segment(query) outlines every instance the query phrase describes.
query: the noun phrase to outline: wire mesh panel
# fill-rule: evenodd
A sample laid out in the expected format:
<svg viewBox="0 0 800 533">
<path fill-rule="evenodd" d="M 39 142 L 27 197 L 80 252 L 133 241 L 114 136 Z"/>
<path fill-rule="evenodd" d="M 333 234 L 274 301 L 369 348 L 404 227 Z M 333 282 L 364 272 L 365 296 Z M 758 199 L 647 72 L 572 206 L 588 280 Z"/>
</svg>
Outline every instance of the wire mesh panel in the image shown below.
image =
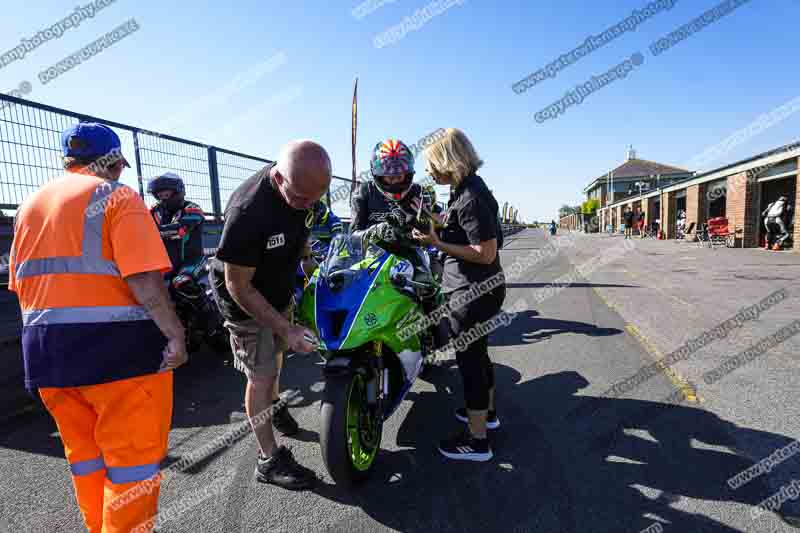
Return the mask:
<svg viewBox="0 0 800 533">
<path fill-rule="evenodd" d="M 197 203 L 207 214 L 213 214 L 211 179 L 209 171 L 208 151 L 205 146 L 170 139 L 140 131 L 138 135 L 139 147 L 139 154 L 143 177 L 146 204 L 150 207 L 154 205 L 156 201 L 152 196 L 146 194 L 147 185 L 155 176 L 168 172 L 176 173 L 181 177 L 185 185 L 187 200 Z"/>
<path fill-rule="evenodd" d="M 182 178 L 186 187 L 186 198 L 200 205 L 207 214 L 220 217 L 232 193 L 238 185 L 271 162 L 266 159 L 225 149 L 207 146 L 198 142 L 152 132 L 133 126 L 106 120 L 18 98 L 0 94 L 0 209 L 13 210 L 30 194 L 48 181 L 64 173 L 60 139 L 62 131 L 80 122 L 99 122 L 112 128 L 120 137 L 123 153 L 134 168 L 124 170 L 120 182 L 142 191 L 148 206 L 152 207 L 156 200 L 146 193 L 147 184 L 155 176 L 172 171 Z M 342 218 L 350 218 L 350 180 L 334 176 L 329 193 L 334 212 Z"/>
<path fill-rule="evenodd" d="M 352 179 L 341 178 L 334 175 L 329 190 L 329 194 L 331 209 L 339 218 L 351 218 L 352 214 L 351 211 L 350 194 Z"/>
<path fill-rule="evenodd" d="M 229 152 L 224 150 L 217 149 L 217 169 L 221 208 L 223 212 L 233 191 L 244 181 L 263 168 L 270 161 L 262 159 Z"/>
<path fill-rule="evenodd" d="M 73 118 L 19 104 L 12 104 L 0 101 L 4 106 L 0 111 L 0 204 L 0 208 L 15 209 L 26 197 L 52 178 L 63 174 L 63 169 L 60 137 L 63 130 L 79 121 Z"/>
<path fill-rule="evenodd" d="M 80 115 L 30 103 L 4 101 L 0 98 L 0 209 L 15 209 L 33 192 L 50 180 L 64 174 L 61 146 L 61 135 L 63 131 L 84 119 Z M 132 145 L 132 131 L 114 125 L 112 129 L 118 134 L 122 142 L 123 154 L 130 154 Z M 121 181 L 132 178 L 124 173 Z"/>
</svg>

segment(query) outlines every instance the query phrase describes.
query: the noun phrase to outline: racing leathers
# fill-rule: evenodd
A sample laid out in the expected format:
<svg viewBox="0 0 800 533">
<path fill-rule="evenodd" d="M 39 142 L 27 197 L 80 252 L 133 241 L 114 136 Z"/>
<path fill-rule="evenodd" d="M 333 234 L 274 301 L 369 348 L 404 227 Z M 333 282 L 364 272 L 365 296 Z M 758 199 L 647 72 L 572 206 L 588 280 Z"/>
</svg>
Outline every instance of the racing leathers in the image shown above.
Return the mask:
<svg viewBox="0 0 800 533">
<path fill-rule="evenodd" d="M 386 197 L 378 188 L 373 181 L 361 182 L 352 199 L 352 217 L 351 226 L 353 231 L 359 231 L 386 221 L 387 216 L 396 208 L 400 207 L 409 212 L 413 211 L 411 204 L 413 199 L 422 197 L 422 188 L 417 184 L 412 184 L 410 192 L 398 203 L 394 202 Z"/>
<path fill-rule="evenodd" d="M 421 186 L 413 183 L 407 195 L 398 202 L 394 202 L 385 197 L 371 181 L 362 184 L 354 195 L 351 208 L 352 213 L 351 234 L 360 235 L 363 243 L 374 243 L 380 247 L 411 262 L 414 270 L 414 281 L 434 287 L 436 284 L 430 255 L 412 236 L 412 229 L 417 229 L 427 234 L 430 229 L 431 219 L 428 213 L 434 213 L 433 207 L 424 201 Z M 432 325 L 423 337 L 424 349 L 430 354 L 447 344 L 447 332 L 439 325 Z M 435 291 L 416 292 L 426 315 L 432 313 L 436 305 L 434 301 Z M 421 205 L 421 209 L 414 210 L 414 204 Z M 441 325 L 446 326 L 444 318 Z"/>
<path fill-rule="evenodd" d="M 360 233 L 365 242 L 372 242 L 392 253 L 410 260 L 419 278 L 427 281 L 432 278 L 429 263 L 423 256 L 424 251 L 420 249 L 419 243 L 412 236 L 412 228 L 428 234 L 431 218 L 427 214 L 432 212 L 433 206 L 428 205 L 423 201 L 422 188 L 419 184 L 413 184 L 407 195 L 400 202 L 394 202 L 385 197 L 371 180 L 361 184 L 353 197 L 351 231 Z M 414 204 L 422 201 L 422 210 L 414 209 Z"/>
<path fill-rule="evenodd" d="M 343 225 L 340 219 L 325 205 L 319 200 L 314 207 L 315 214 L 309 238 L 304 248 L 296 273 L 295 297 L 298 304 L 302 293 L 314 271 L 319 265 L 319 261 L 324 260 L 330 243 L 335 235 L 343 232 Z"/>
<path fill-rule="evenodd" d="M 332 211 L 328 209 L 323 216 L 315 218 L 311 231 L 311 237 L 312 241 L 317 240 L 329 243 L 337 233 L 341 233 L 343 230 L 343 226 L 341 220 Z"/>
<path fill-rule="evenodd" d="M 196 269 L 203 259 L 204 253 L 202 238 L 202 225 L 205 220 L 202 208 L 193 202 L 183 200 L 183 205 L 173 212 L 166 206 L 164 202 L 160 202 L 151 209 L 151 214 L 158 228 L 172 264 L 172 271 L 165 276 L 170 279 L 178 274 L 187 274 L 194 277 Z"/>
</svg>

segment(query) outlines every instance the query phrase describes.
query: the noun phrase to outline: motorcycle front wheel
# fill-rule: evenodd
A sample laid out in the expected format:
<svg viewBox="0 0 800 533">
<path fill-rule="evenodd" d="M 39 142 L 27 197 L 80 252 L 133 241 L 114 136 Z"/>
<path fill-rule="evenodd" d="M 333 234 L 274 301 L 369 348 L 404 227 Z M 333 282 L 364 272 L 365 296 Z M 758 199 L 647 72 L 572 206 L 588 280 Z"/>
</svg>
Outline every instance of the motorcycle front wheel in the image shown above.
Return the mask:
<svg viewBox="0 0 800 533">
<path fill-rule="evenodd" d="M 365 379 L 360 373 L 341 377 L 330 378 L 326 379 L 325 396 L 322 406 L 322 430 L 320 434 L 320 441 L 322 456 L 328 471 L 336 484 L 351 487 L 367 478 L 380 448 L 382 432 L 382 422 L 375 411 L 367 403 L 367 388 Z"/>
</svg>

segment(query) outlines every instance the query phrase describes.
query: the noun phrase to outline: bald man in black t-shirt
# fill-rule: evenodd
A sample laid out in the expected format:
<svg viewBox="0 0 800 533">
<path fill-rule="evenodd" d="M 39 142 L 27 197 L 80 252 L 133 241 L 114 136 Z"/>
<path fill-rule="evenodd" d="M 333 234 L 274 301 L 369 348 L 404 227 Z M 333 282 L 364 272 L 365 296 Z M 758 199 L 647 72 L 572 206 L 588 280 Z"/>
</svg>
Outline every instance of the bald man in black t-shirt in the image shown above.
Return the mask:
<svg viewBox="0 0 800 533">
<path fill-rule="evenodd" d="M 292 299 L 296 268 L 307 241 L 314 218 L 313 206 L 329 188 L 331 177 L 331 163 L 325 149 L 310 141 L 295 141 L 283 147 L 277 162 L 269 165 L 242 183 L 232 194 L 225 211 L 225 224 L 211 274 L 212 290 L 231 336 L 235 367 L 247 376 L 245 407 L 260 446 L 256 472 L 256 480 L 290 489 L 308 489 L 316 480 L 316 474 L 296 463 L 287 447 L 276 445 L 272 425 L 286 436 L 296 433 L 300 427 L 288 412 L 286 404 L 279 401 L 279 379 L 284 350 L 288 349 L 306 353 L 315 350 L 312 331 L 292 323 Z"/>
</svg>

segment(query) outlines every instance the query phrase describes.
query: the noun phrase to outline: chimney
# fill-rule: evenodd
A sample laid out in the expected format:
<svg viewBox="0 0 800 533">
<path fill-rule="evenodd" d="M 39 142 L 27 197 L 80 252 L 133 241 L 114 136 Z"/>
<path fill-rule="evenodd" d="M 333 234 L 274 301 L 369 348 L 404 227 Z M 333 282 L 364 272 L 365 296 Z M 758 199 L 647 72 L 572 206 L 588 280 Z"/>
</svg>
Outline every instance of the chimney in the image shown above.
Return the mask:
<svg viewBox="0 0 800 533">
<path fill-rule="evenodd" d="M 636 159 L 636 153 L 632 145 L 630 145 L 627 154 L 627 161 L 629 161 L 633 159 Z"/>
</svg>

